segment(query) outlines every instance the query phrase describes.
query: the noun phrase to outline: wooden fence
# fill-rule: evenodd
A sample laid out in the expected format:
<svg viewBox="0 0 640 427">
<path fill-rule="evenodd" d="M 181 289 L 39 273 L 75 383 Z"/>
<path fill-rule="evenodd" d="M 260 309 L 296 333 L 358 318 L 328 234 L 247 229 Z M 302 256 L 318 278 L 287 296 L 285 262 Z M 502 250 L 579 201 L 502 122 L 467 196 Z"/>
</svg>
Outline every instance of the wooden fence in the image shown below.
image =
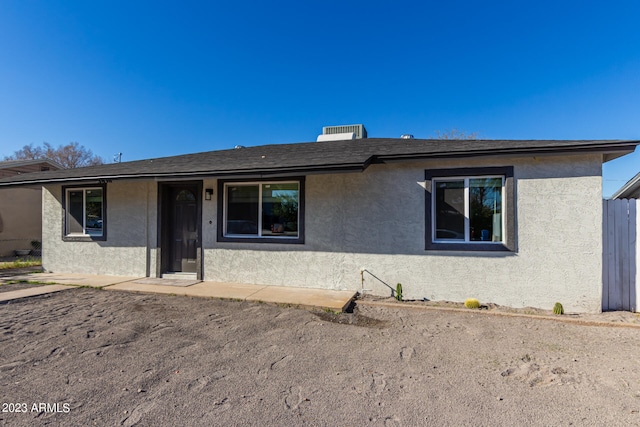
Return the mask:
<svg viewBox="0 0 640 427">
<path fill-rule="evenodd" d="M 603 200 L 603 282 L 602 311 L 608 311 L 613 310 L 636 311 L 640 308 L 638 300 L 639 294 L 636 288 L 640 283 L 638 267 L 640 255 L 637 238 L 640 227 L 640 218 L 637 214 L 637 204 L 635 199 Z"/>
</svg>

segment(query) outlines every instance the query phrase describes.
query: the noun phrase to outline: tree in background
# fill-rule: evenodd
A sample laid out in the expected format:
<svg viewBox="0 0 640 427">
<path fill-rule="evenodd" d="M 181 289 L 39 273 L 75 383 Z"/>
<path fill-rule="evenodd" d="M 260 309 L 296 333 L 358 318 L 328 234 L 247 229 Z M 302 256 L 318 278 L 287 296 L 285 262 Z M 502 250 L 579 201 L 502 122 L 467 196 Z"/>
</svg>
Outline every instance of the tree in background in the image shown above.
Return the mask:
<svg viewBox="0 0 640 427">
<path fill-rule="evenodd" d="M 42 146 L 27 145 L 10 156 L 5 156 L 4 160 L 35 160 L 46 159 L 54 161 L 58 163 L 65 168 L 75 168 L 79 167 L 99 165 L 104 163 L 103 159 L 98 156 L 93 154 L 91 150 L 84 147 L 77 142 L 72 142 L 66 145 L 55 148 L 45 141 Z"/>
<path fill-rule="evenodd" d="M 443 131 L 445 132 L 437 131 L 435 135 L 431 137 L 432 139 L 447 140 L 474 140 L 478 139 L 479 134 L 478 132 L 468 133 L 462 130 L 458 130 L 454 128 L 454 129 Z"/>
</svg>

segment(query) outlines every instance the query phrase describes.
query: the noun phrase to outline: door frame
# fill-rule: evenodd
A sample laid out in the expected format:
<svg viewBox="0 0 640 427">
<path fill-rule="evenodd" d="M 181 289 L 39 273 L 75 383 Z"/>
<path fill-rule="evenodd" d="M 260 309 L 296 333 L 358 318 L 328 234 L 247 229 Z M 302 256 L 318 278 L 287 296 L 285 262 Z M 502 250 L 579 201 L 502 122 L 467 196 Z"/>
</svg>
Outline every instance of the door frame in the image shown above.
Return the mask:
<svg viewBox="0 0 640 427">
<path fill-rule="evenodd" d="M 171 241 L 170 219 L 172 207 L 172 198 L 168 196 L 173 188 L 185 186 L 191 186 L 196 188 L 197 231 L 198 235 L 198 242 L 196 248 L 196 268 L 197 280 L 202 280 L 203 275 L 202 250 L 202 202 L 203 182 L 201 181 L 167 181 L 158 183 L 158 205 L 157 210 L 158 214 L 157 227 L 157 248 L 156 277 L 161 277 L 162 274 L 170 271 L 171 262 L 169 258 L 171 252 L 169 248 Z"/>
</svg>

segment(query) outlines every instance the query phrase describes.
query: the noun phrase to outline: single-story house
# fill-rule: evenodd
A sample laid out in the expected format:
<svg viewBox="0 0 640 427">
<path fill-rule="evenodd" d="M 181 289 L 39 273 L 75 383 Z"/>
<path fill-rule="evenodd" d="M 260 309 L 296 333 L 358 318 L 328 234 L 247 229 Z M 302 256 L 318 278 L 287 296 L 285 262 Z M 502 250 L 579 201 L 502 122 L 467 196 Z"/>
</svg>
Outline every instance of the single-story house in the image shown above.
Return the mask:
<svg viewBox="0 0 640 427">
<path fill-rule="evenodd" d="M 112 164 L 0 179 L 0 186 L 39 185 L 43 187 L 43 267 L 50 271 L 157 277 L 178 272 L 211 282 L 237 282 L 284 286 L 360 290 L 389 296 L 390 288 L 401 282 L 406 299 L 462 301 L 470 297 L 507 306 L 551 308 L 558 300 L 568 311 L 599 312 L 602 306 L 602 163 L 634 151 L 640 141 L 548 140 L 438 140 L 365 138 L 349 140 L 256 146 Z"/>
<path fill-rule="evenodd" d="M 28 251 L 32 249 L 32 242 L 42 240 L 42 195 L 41 186 L 32 187 L 0 188 L 0 256 L 13 256 L 16 250 L 21 251 Z M 56 162 L 45 159 L 34 160 L 13 160 L 0 162 L 0 178 L 10 177 L 37 172 L 54 171 L 64 168 Z"/>
</svg>

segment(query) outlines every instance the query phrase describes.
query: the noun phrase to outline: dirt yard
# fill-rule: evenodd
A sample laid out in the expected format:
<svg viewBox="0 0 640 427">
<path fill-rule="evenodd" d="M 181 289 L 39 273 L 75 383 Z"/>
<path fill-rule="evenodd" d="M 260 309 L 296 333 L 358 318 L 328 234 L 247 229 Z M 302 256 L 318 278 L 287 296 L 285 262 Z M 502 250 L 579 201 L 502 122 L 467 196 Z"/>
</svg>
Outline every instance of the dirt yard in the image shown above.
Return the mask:
<svg viewBox="0 0 640 427">
<path fill-rule="evenodd" d="M 357 306 L 354 314 L 338 315 L 263 304 L 169 296 L 146 295 L 81 288 L 0 305 L 0 357 L 1 425 L 20 426 L 48 425 L 201 426 L 255 425 L 259 426 L 328 425 L 333 426 L 504 425 L 565 426 L 640 425 L 640 329 L 619 327 L 583 326 L 533 318 L 514 318 L 483 313 Z"/>
</svg>

